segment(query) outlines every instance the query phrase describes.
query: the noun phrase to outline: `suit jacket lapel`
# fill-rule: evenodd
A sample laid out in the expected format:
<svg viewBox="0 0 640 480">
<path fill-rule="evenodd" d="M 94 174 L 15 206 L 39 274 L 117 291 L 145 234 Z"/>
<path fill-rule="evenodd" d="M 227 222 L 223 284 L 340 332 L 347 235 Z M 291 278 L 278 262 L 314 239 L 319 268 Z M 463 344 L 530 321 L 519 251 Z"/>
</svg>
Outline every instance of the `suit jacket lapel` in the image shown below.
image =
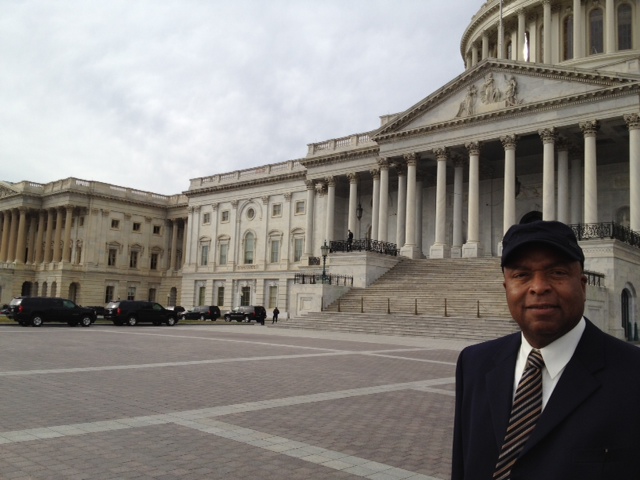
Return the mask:
<svg viewBox="0 0 640 480">
<path fill-rule="evenodd" d="M 600 381 L 594 377 L 594 373 L 604 367 L 604 354 L 601 340 L 603 334 L 587 320 L 587 326 L 573 356 L 567 365 L 546 406 L 533 432 L 522 453 L 523 455 L 547 435 L 574 410 L 600 387 Z"/>
<path fill-rule="evenodd" d="M 498 354 L 494 358 L 495 368 L 488 372 L 486 376 L 486 388 L 491 398 L 490 405 L 491 419 L 493 427 L 496 444 L 499 450 L 502 445 L 509 420 L 513 398 L 514 377 L 516 358 L 521 342 L 521 334 L 517 333 L 506 338 L 507 342 Z"/>
</svg>

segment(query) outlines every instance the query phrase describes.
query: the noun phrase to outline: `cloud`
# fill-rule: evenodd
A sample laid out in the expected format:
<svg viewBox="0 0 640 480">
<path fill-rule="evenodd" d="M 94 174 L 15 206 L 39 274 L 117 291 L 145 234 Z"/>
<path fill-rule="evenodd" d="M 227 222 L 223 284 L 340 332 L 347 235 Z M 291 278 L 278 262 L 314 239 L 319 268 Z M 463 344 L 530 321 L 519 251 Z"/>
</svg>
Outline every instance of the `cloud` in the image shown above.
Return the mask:
<svg viewBox="0 0 640 480">
<path fill-rule="evenodd" d="M 378 116 L 406 109 L 463 71 L 459 50 L 459 38 L 476 8 L 468 10 L 468 0 L 435 1 L 413 0 L 337 0 L 311 1 L 205 0 L 67 1 L 26 0 L 5 2 L 0 20 L 0 49 L 3 53 L 0 81 L 0 123 L 0 161 L 3 165 L 1 179 L 9 181 L 29 180 L 44 183 L 71 176 L 168 194 L 187 190 L 190 178 L 304 157 L 307 144 L 378 128 Z"/>
</svg>

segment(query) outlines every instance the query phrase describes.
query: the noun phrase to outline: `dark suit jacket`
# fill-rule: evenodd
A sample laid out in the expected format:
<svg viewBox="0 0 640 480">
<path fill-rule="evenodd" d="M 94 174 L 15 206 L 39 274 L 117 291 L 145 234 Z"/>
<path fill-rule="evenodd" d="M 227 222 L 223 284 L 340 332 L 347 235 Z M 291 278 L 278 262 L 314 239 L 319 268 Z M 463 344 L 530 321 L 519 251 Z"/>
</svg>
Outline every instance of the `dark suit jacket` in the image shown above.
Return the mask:
<svg viewBox="0 0 640 480">
<path fill-rule="evenodd" d="M 549 480 L 640 480 L 640 348 L 605 334 L 587 320 L 586 328 L 573 356 L 566 367 L 512 472 L 512 479 Z M 512 402 L 515 364 L 522 337 L 518 333 L 464 349 L 459 356 L 456 375 L 456 402 L 452 472 L 452 480 L 491 480 L 507 426 Z"/>
</svg>

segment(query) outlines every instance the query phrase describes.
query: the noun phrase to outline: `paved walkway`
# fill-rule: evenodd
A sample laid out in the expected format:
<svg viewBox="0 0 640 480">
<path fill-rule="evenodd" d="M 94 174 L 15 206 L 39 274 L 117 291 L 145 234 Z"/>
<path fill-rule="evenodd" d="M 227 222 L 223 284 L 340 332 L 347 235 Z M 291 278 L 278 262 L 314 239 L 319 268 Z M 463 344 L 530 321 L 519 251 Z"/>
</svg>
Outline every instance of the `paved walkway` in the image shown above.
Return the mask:
<svg viewBox="0 0 640 480">
<path fill-rule="evenodd" d="M 120 327 L 95 325 L 88 329 L 46 325 L 41 328 L 7 327 L 0 329 L 0 479 L 351 479 L 449 479 L 455 363 L 459 351 L 469 342 L 415 338 L 288 330 L 251 325 L 208 324 L 201 326 L 151 327 Z"/>
</svg>

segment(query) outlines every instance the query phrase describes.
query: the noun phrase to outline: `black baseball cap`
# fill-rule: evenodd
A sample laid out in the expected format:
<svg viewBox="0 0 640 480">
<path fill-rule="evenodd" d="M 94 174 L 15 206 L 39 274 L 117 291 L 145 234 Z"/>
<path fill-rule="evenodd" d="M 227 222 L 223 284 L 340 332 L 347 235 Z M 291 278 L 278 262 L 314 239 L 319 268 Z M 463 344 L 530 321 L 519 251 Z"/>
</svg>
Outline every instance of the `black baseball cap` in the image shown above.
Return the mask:
<svg viewBox="0 0 640 480">
<path fill-rule="evenodd" d="M 564 223 L 556 221 L 535 221 L 529 223 L 519 224 L 511 226 L 505 234 L 502 243 L 502 251 L 501 266 L 504 267 L 514 257 L 514 253 L 522 246 L 535 243 L 542 244 L 552 247 L 561 253 L 569 259 L 578 261 L 584 266 L 584 253 L 579 245 L 574 231 Z"/>
</svg>

